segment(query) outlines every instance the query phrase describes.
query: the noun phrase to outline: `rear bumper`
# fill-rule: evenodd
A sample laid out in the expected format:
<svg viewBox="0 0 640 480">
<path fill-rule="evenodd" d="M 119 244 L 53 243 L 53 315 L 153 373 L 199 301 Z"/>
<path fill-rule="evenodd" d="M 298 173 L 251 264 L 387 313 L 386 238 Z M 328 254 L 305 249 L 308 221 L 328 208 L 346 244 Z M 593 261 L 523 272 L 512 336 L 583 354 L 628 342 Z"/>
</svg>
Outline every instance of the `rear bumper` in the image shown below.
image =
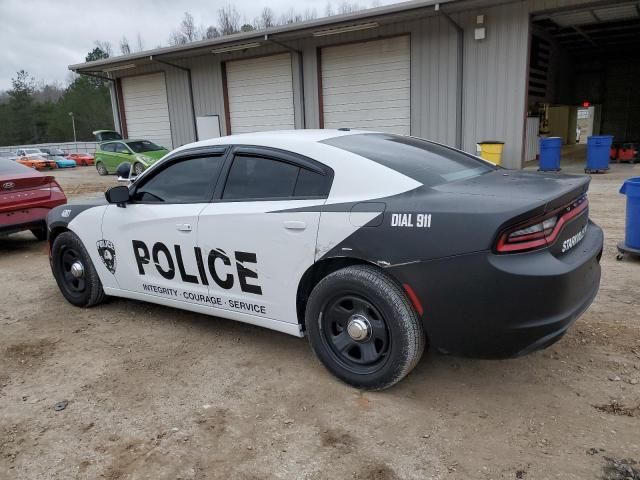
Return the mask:
<svg viewBox="0 0 640 480">
<path fill-rule="evenodd" d="M 7 234 L 38 228 L 46 228 L 46 217 L 50 209 L 48 208 L 28 208 L 4 213 L 0 213 L 0 234 Z"/>
<path fill-rule="evenodd" d="M 0 234 L 7 234 L 39 228 L 46 228 L 46 218 L 49 212 L 57 206 L 66 204 L 66 196 L 59 194 L 55 195 L 60 197 L 49 200 L 44 204 L 37 204 L 15 209 L 7 212 L 0 212 Z"/>
<path fill-rule="evenodd" d="M 603 246 L 603 232 L 590 221 L 583 240 L 567 253 L 556 257 L 548 249 L 520 254 L 497 255 L 488 251 L 389 268 L 387 271 L 401 282 L 410 285 L 417 295 L 424 309 L 423 324 L 432 346 L 450 353 L 485 358 L 498 358 L 518 356 L 549 346 L 560 338 L 570 326 L 590 305 L 598 292 L 601 272 L 599 262 Z"/>
</svg>

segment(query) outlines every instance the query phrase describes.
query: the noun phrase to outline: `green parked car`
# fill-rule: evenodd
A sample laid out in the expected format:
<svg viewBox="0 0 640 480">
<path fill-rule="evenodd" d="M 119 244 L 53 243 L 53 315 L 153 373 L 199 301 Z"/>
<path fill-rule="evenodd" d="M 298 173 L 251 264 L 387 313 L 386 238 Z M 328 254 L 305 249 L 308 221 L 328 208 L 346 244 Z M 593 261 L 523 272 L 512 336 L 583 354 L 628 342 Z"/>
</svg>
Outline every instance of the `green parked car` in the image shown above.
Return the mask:
<svg viewBox="0 0 640 480">
<path fill-rule="evenodd" d="M 126 139 L 120 140 L 105 141 L 99 145 L 95 153 L 95 165 L 97 170 L 100 175 L 105 175 L 116 172 L 118 166 L 124 162 L 128 162 L 132 164 L 135 175 L 139 175 L 148 167 L 167 154 L 168 150 L 147 140 L 139 140 Z"/>
</svg>

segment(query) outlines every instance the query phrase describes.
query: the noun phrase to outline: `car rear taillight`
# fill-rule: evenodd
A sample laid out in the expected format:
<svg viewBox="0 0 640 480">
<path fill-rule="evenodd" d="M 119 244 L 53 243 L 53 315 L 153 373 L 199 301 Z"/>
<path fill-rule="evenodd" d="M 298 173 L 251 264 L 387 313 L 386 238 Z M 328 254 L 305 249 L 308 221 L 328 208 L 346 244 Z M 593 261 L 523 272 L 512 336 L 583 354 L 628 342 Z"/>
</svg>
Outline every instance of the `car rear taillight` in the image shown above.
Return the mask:
<svg viewBox="0 0 640 480">
<path fill-rule="evenodd" d="M 507 253 L 527 251 L 545 247 L 553 243 L 566 223 L 580 214 L 588 208 L 588 201 L 585 194 L 569 205 L 541 217 L 538 217 L 509 228 L 504 231 L 499 237 L 496 247 L 496 251 L 500 253 Z"/>
<path fill-rule="evenodd" d="M 52 192 L 56 192 L 63 193 L 63 192 L 60 186 L 56 181 L 52 181 L 50 184 L 50 188 Z"/>
</svg>

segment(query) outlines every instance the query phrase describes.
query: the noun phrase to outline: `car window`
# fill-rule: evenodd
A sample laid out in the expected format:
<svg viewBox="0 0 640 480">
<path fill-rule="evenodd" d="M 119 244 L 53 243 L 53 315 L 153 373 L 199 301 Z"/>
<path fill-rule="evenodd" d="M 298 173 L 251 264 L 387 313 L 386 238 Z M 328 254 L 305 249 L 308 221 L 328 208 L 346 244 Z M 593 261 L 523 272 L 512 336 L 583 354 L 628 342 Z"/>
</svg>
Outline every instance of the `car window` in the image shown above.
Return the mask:
<svg viewBox="0 0 640 480">
<path fill-rule="evenodd" d="M 139 153 L 162 150 L 163 148 L 157 145 L 152 142 L 145 140 L 135 141 L 127 142 L 127 144 L 132 151 L 136 153 Z"/>
<path fill-rule="evenodd" d="M 171 164 L 155 173 L 148 179 L 142 178 L 143 183 L 137 186 L 134 196 L 134 201 L 149 203 L 202 203 L 211 201 L 214 188 L 222 166 L 223 159 L 222 155 L 184 159 Z"/>
<path fill-rule="evenodd" d="M 328 175 L 324 175 L 301 168 L 297 180 L 294 192 L 294 196 L 299 197 L 326 197 L 329 193 L 331 185 L 332 177 Z"/>
<path fill-rule="evenodd" d="M 109 152 L 114 152 L 116 144 L 114 143 L 108 143 L 100 146 L 100 148 L 102 151 Z"/>
<path fill-rule="evenodd" d="M 388 134 L 354 134 L 327 139 L 321 142 L 356 154 L 388 167 L 412 178 L 428 186 L 435 186 L 459 180 L 467 179 L 493 171 L 498 168 L 469 154 L 441 145 L 417 138 Z"/>
<path fill-rule="evenodd" d="M 114 149 L 115 153 L 130 153 L 129 149 L 122 143 L 118 143 L 120 142 L 114 144 Z"/>
<path fill-rule="evenodd" d="M 258 156 L 236 155 L 228 175 L 222 199 L 228 200 L 277 198 L 292 197 L 300 168 L 291 164 Z"/>
</svg>

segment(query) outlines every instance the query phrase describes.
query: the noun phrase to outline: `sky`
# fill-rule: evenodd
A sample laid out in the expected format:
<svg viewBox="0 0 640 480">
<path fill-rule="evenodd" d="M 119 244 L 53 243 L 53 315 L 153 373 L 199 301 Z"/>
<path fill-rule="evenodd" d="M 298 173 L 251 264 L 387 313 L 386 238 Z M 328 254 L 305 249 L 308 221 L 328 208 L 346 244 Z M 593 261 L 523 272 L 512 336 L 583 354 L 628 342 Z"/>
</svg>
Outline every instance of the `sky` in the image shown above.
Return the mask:
<svg viewBox="0 0 640 480">
<path fill-rule="evenodd" d="M 110 41 L 115 52 L 119 52 L 120 39 L 125 35 L 133 49 L 139 32 L 146 50 L 167 44 L 171 31 L 177 28 L 186 10 L 194 16 L 196 26 L 217 24 L 217 10 L 229 4 L 229 0 L 156 0 L 152 1 L 124 0 L 0 0 L 0 91 L 10 88 L 12 79 L 18 70 L 25 69 L 36 81 L 59 82 L 64 86 L 71 78 L 67 66 L 83 62 L 87 53 L 93 49 L 95 40 Z M 277 15 L 293 8 L 300 12 L 315 8 L 319 16 L 324 16 L 328 0 L 236 0 L 232 2 L 245 21 L 251 22 L 265 6 L 271 7 Z M 383 5 L 397 2 L 399 0 L 378 0 L 376 4 Z M 372 0 L 354 0 L 361 5 L 372 5 Z M 342 0 L 332 0 L 335 9 Z"/>
</svg>

